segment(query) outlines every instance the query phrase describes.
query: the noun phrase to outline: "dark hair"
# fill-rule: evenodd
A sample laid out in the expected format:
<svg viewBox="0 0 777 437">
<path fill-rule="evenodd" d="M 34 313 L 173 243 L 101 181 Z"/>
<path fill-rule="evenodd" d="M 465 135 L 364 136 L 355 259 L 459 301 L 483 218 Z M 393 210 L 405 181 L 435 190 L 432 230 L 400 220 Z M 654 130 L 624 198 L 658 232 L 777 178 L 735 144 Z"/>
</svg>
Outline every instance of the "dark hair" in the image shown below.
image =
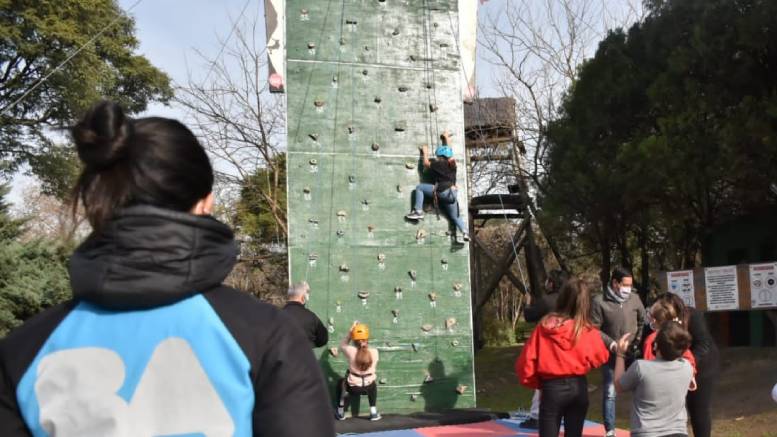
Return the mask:
<svg viewBox="0 0 777 437">
<path fill-rule="evenodd" d="M 662 359 L 668 361 L 672 361 L 681 357 L 685 351 L 690 347 L 692 339 L 691 334 L 679 323 L 672 321 L 668 321 L 661 324 L 658 332 L 656 336 L 656 345 L 661 354 Z"/>
<path fill-rule="evenodd" d="M 568 281 L 570 276 L 568 272 L 563 270 L 555 269 L 548 272 L 547 280 L 553 282 L 553 289 L 552 287 L 553 293 L 557 291 Z"/>
<path fill-rule="evenodd" d="M 83 169 L 74 188 L 73 203 L 74 211 L 80 199 L 90 223 L 95 230 L 100 230 L 118 209 L 135 204 L 146 204 L 179 211 L 187 211 L 212 191 L 214 177 L 212 167 L 205 151 L 191 131 L 181 123 L 172 119 L 156 117 L 133 119 L 126 116 L 120 106 L 110 101 L 101 101 L 94 105 L 72 129 L 72 134 Z"/>
<path fill-rule="evenodd" d="M 632 272 L 628 269 L 622 266 L 618 266 L 613 269 L 610 279 L 610 284 L 614 280 L 620 283 L 624 278 L 629 277 L 633 277 Z"/>
<path fill-rule="evenodd" d="M 690 314 L 690 310 L 685 304 L 681 297 L 672 293 L 663 293 L 656 298 L 654 305 L 657 304 L 667 315 L 677 319 L 687 329 L 689 325 Z M 669 318 L 665 318 L 663 321 L 672 320 Z"/>
<path fill-rule="evenodd" d="M 561 287 L 556 305 L 556 310 L 548 315 L 566 318 L 574 320 L 574 337 L 576 341 L 584 328 L 590 326 L 589 314 L 590 312 L 590 287 L 586 282 L 578 278 L 574 278 L 565 282 Z"/>
</svg>

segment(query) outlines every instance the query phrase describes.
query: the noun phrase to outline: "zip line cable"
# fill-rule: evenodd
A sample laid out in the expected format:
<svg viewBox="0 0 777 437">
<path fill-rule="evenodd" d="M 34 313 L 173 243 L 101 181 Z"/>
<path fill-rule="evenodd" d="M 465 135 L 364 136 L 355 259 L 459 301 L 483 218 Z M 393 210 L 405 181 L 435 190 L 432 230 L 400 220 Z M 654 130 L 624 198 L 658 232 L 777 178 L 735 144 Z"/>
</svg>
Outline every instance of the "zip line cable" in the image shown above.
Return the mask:
<svg viewBox="0 0 777 437">
<path fill-rule="evenodd" d="M 202 87 L 205 87 L 206 83 L 213 71 L 216 65 L 219 61 L 224 51 L 226 46 L 233 35 L 240 21 L 244 15 L 248 7 L 252 0 L 247 0 L 237 18 L 233 23 L 230 31 L 226 39 L 222 43 L 219 51 L 216 57 L 210 67 L 205 77 L 202 81 Z"/>
<path fill-rule="evenodd" d="M 32 92 L 44 83 L 54 74 L 58 71 L 88 46 L 90 45 L 112 27 L 121 19 L 125 17 L 120 11 L 114 19 L 93 36 L 89 40 L 74 51 L 64 60 L 26 91 L 17 99 L 3 108 L 0 114 L 4 115 L 27 97 Z M 127 14 L 133 10 L 137 6 L 145 0 L 136 0 L 126 11 Z"/>
</svg>

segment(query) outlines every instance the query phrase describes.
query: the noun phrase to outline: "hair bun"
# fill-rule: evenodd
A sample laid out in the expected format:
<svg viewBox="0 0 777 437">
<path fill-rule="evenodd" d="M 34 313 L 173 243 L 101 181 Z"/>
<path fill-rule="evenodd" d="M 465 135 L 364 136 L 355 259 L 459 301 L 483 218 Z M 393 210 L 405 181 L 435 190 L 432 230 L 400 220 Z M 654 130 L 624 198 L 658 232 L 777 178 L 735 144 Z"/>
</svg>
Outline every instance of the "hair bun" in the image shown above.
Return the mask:
<svg viewBox="0 0 777 437">
<path fill-rule="evenodd" d="M 72 134 L 76 145 L 79 158 L 87 167 L 96 168 L 104 168 L 113 164 L 122 156 L 132 132 L 131 120 L 125 116 L 123 109 L 117 104 L 109 101 L 101 101 L 93 106 L 78 123 L 72 128 Z"/>
</svg>

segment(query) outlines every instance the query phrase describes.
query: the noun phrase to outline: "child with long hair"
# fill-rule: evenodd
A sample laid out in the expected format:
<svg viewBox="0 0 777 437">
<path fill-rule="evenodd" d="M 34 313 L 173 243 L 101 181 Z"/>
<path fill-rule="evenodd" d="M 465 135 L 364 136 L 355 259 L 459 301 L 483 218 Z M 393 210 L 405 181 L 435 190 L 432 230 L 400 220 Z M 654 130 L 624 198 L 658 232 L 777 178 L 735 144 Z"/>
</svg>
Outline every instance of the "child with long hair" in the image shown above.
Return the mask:
<svg viewBox="0 0 777 437">
<path fill-rule="evenodd" d="M 340 345 L 340 349 L 348 360 L 348 368 L 346 377 L 341 379 L 338 383 L 336 397 L 338 401 L 336 416 L 337 420 L 345 420 L 344 409 L 349 395 L 367 395 L 370 407 L 370 421 L 376 421 L 382 419 L 376 408 L 377 396 L 376 368 L 379 360 L 378 349 L 369 347 L 369 330 L 367 325 L 355 321 Z"/>
<path fill-rule="evenodd" d="M 581 437 L 589 402 L 586 375 L 591 369 L 599 367 L 609 360 L 609 352 L 598 330 L 589 321 L 591 296 L 589 286 L 583 280 L 576 278 L 568 281 L 561 288 L 555 310 L 543 318 L 532 333 L 516 363 L 516 371 L 522 385 L 540 390 L 539 433 L 541 437 L 558 437 L 562 418 L 564 422 L 564 432 L 567 437 Z"/>
<path fill-rule="evenodd" d="M 676 307 L 671 295 L 665 294 L 658 297 L 647 313 L 647 318 L 652 332 L 646 337 L 643 349 L 643 358 L 647 360 L 651 360 L 655 359 L 657 350 L 656 337 L 658 333 L 658 328 L 666 322 L 671 321 L 675 322 L 686 328 L 687 320 L 684 320 L 684 305 L 681 309 Z M 696 373 L 696 360 L 689 348 L 683 352 L 683 358 L 689 362 Z"/>
</svg>

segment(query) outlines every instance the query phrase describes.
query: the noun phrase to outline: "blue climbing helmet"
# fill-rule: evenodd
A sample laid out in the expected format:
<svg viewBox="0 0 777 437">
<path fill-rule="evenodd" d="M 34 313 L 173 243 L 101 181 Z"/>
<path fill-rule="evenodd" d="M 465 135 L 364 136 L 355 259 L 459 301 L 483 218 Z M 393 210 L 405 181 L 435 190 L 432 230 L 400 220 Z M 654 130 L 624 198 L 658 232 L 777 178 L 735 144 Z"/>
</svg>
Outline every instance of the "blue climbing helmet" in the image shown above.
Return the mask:
<svg viewBox="0 0 777 437">
<path fill-rule="evenodd" d="M 435 152 L 435 156 L 448 158 L 452 158 L 454 154 L 452 149 L 450 146 L 446 145 L 442 145 L 438 146 Z"/>
</svg>

